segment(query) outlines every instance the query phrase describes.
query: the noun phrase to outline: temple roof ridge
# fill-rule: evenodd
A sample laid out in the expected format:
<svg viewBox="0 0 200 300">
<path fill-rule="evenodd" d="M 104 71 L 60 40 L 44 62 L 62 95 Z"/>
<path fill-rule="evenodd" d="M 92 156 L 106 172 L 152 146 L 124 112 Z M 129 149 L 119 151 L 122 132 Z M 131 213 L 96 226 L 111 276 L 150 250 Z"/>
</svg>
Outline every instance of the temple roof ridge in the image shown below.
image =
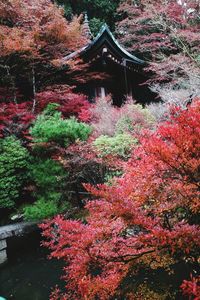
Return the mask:
<svg viewBox="0 0 200 300">
<path fill-rule="evenodd" d="M 147 64 L 144 60 L 138 58 L 134 55 L 130 53 L 122 46 L 120 44 L 114 36 L 110 29 L 109 30 L 109 26 L 105 23 L 101 27 L 99 32 L 93 40 L 88 43 L 88 44 L 74 52 L 68 55 L 63 58 L 63 61 L 66 61 L 75 57 L 79 55 L 85 56 L 86 54 L 103 45 L 104 44 L 106 44 L 113 49 L 118 52 L 120 56 L 126 64 L 126 62 L 132 63 L 143 66 Z"/>
<path fill-rule="evenodd" d="M 139 64 L 145 64 L 145 61 L 138 58 L 130 53 L 122 46 L 120 44 L 114 36 L 106 22 L 101 27 L 100 31 L 99 32 L 92 42 L 87 45 L 85 49 L 85 51 L 93 46 L 100 38 L 104 33 L 106 33 L 110 36 L 113 41 L 117 46 L 130 60 L 134 60 L 135 61 Z"/>
</svg>

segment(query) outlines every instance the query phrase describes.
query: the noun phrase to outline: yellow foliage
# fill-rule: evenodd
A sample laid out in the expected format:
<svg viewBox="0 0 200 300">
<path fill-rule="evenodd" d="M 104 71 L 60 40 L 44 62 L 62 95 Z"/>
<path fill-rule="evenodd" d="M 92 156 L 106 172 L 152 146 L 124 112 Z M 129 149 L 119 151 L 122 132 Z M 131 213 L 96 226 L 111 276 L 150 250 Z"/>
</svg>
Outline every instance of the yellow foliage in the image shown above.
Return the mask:
<svg viewBox="0 0 200 300">
<path fill-rule="evenodd" d="M 169 299 L 173 300 L 174 298 L 174 296 L 169 292 L 171 291 L 167 290 L 161 292 L 157 292 L 153 290 L 150 289 L 146 283 L 139 285 L 136 292 L 132 294 L 130 293 L 128 296 L 128 300 L 164 300 Z"/>
</svg>

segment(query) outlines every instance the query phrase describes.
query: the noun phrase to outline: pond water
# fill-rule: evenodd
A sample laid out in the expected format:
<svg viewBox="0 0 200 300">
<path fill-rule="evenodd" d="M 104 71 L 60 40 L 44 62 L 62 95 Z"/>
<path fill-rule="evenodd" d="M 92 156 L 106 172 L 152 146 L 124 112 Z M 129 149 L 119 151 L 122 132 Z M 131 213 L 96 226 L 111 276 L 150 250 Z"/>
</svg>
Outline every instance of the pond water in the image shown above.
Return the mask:
<svg viewBox="0 0 200 300">
<path fill-rule="evenodd" d="M 7 300 L 48 300 L 52 287 L 59 283 L 62 272 L 63 263 L 56 260 L 47 260 L 48 251 L 40 246 L 40 237 L 39 233 L 33 233 L 25 238 L 13 238 L 8 240 L 8 261 L 5 265 L 0 267 L 0 296 L 4 297 Z"/>
<path fill-rule="evenodd" d="M 47 260 L 48 251 L 39 245 L 41 238 L 39 232 L 34 232 L 25 237 L 8 239 L 8 261 L 5 265 L 0 267 L 0 296 L 4 297 L 7 300 L 48 300 L 52 289 L 57 283 L 62 290 L 64 283 L 59 279 L 62 275 L 62 269 L 64 265 L 62 261 L 54 260 Z M 175 273 L 171 276 L 168 275 L 160 270 L 148 274 L 144 272 L 138 277 L 128 278 L 125 286 L 129 286 L 134 289 L 140 284 L 145 282 L 155 290 L 160 291 L 162 296 L 163 292 L 168 289 L 176 291 L 172 296 L 163 297 L 158 299 L 173 300 L 182 300 L 187 299 L 177 290 L 184 278 L 189 278 L 189 274 L 194 269 L 189 266 L 182 266 L 181 264 L 175 266 Z M 120 298 L 120 300 L 124 300 L 125 298 Z"/>
</svg>

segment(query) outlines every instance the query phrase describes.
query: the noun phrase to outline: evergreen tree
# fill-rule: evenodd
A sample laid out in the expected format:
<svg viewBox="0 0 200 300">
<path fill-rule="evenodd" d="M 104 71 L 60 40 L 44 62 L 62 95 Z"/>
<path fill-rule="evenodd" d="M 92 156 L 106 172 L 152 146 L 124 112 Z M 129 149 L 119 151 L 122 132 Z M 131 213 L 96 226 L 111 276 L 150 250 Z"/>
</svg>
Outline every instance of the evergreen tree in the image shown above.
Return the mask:
<svg viewBox="0 0 200 300">
<path fill-rule="evenodd" d="M 90 21 L 90 23 L 91 29 L 94 35 L 96 35 L 100 28 L 102 24 L 106 22 L 111 28 L 112 29 L 114 29 L 114 24 L 116 20 L 116 10 L 120 1 L 118 0 L 113 1 L 109 0 L 82 0 L 84 1 L 76 0 L 57 0 L 57 3 L 63 6 L 64 7 L 67 18 L 71 18 L 73 14 L 78 14 L 78 15 L 86 11 L 87 11 Z"/>
</svg>

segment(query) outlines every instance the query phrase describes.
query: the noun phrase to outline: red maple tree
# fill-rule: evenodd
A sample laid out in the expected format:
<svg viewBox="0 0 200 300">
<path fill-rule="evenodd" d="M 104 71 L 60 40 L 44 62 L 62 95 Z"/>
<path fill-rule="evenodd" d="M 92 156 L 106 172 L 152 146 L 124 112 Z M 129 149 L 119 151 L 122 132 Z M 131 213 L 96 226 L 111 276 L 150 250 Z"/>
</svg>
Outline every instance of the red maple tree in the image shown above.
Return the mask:
<svg viewBox="0 0 200 300">
<path fill-rule="evenodd" d="M 60 77 L 66 76 L 66 70 L 69 66 L 62 70 L 53 62 L 58 59 L 85 45 L 86 41 L 81 34 L 81 18 L 76 17 L 69 23 L 64 16 L 64 10 L 49 0 L 38 0 L 34 1 L 24 0 L 0 0 L 0 38 L 1 42 L 0 49 L 0 70 L 1 78 L 0 85 L 6 89 L 10 90 L 8 94 L 10 99 L 11 90 L 13 95 L 12 101 L 16 102 L 22 99 L 27 101 L 33 99 L 33 106 L 32 110 L 34 111 L 36 105 L 35 94 L 59 80 L 54 76 L 58 73 Z M 19 93 L 22 97 L 19 99 L 18 95 Z"/>
<path fill-rule="evenodd" d="M 44 236 L 49 239 L 44 244 L 51 249 L 51 257 L 62 258 L 66 262 L 65 277 L 67 291 L 63 294 L 56 290 L 52 295 L 51 299 L 104 299 L 110 299 L 114 296 L 132 299 L 138 294 L 132 289 L 126 280 L 135 276 L 142 270 L 152 270 L 160 268 L 169 269 L 177 262 L 185 263 L 189 261 L 194 267 L 198 260 L 200 243 L 199 238 L 200 230 L 196 216 L 200 209 L 199 198 L 200 134 L 200 103 L 198 100 L 186 110 L 174 109 L 170 120 L 159 127 L 157 131 L 141 138 L 141 146 L 134 150 L 131 158 L 126 167 L 126 173 L 111 186 L 105 184 L 93 187 L 88 185 L 85 186 L 97 199 L 89 201 L 86 206 L 88 214 L 84 223 L 74 220 L 65 220 L 61 215 L 42 225 Z"/>
<path fill-rule="evenodd" d="M 162 1 L 164 0 L 156 1 L 152 0 L 130 1 L 122 1 L 122 2 L 118 10 L 121 20 L 119 21 L 117 31 L 121 42 L 131 51 L 147 59 L 155 59 L 160 61 L 163 57 L 163 55 L 168 55 L 172 53 L 183 52 L 187 55 L 190 56 L 192 52 L 198 52 L 199 42 L 199 29 L 198 20 L 199 4 L 195 1 L 187 1 L 184 5 L 176 1 Z"/>
</svg>

